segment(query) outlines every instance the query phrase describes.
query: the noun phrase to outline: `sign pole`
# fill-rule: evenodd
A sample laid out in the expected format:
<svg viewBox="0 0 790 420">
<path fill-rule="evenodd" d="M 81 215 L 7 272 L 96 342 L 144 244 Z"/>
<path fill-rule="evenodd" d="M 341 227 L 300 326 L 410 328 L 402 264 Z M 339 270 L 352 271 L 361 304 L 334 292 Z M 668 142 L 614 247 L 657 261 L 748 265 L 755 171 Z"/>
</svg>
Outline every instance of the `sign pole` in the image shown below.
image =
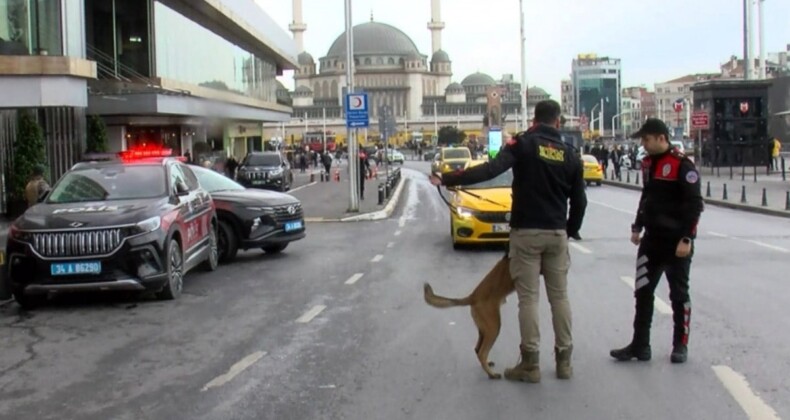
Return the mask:
<svg viewBox="0 0 790 420">
<path fill-rule="evenodd" d="M 351 125 L 347 122 L 350 120 L 349 113 L 349 95 L 354 93 L 353 66 L 354 62 L 353 55 L 353 40 L 352 17 L 351 0 L 345 0 L 346 61 L 346 75 L 347 81 L 346 112 L 348 141 L 349 173 L 350 180 L 349 203 L 349 212 L 359 212 L 359 200 L 357 182 L 359 182 L 358 169 L 359 160 L 357 150 L 357 140 Z"/>
</svg>

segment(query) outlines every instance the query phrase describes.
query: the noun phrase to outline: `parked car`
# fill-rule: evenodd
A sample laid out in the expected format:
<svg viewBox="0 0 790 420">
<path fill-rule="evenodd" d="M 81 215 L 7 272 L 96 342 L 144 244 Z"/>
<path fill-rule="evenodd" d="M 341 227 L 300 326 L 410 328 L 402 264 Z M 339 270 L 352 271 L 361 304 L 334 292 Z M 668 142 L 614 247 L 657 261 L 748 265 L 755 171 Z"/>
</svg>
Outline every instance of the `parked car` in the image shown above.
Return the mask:
<svg viewBox="0 0 790 420">
<path fill-rule="evenodd" d="M 587 154 L 582 155 L 583 167 L 583 177 L 585 182 L 589 187 L 594 181 L 599 187 L 602 183 L 603 177 L 603 170 L 602 166 L 595 156 Z"/>
<path fill-rule="evenodd" d="M 387 157 L 388 163 L 398 163 L 402 164 L 405 162 L 405 158 L 403 154 L 399 150 L 393 149 L 388 149 L 388 155 Z"/>
<path fill-rule="evenodd" d="M 306 234 L 302 206 L 298 199 L 288 194 L 258 189 L 248 189 L 223 175 L 210 170 L 198 167 L 192 168 L 202 187 L 210 193 L 217 209 L 218 225 L 218 248 L 219 260 L 224 263 L 234 260 L 239 249 L 244 250 L 259 248 L 268 253 L 278 253 L 284 250 L 290 242 L 304 238 Z"/>
<path fill-rule="evenodd" d="M 6 245 L 8 262 L 6 275 L 15 300 L 23 307 L 37 306 L 51 293 L 87 291 L 154 291 L 159 299 L 176 299 L 181 295 L 185 273 L 202 264 L 209 270 L 215 270 L 218 264 L 217 233 L 218 222 L 212 197 L 202 188 L 190 167 L 173 158 L 152 158 L 153 152 L 147 151 L 137 156 L 135 151 L 128 151 L 123 160 L 79 163 L 63 175 L 44 199 L 30 208 L 11 225 Z"/>
<path fill-rule="evenodd" d="M 248 188 L 260 188 L 275 189 L 283 192 L 289 190 L 292 186 L 294 178 L 289 161 L 279 152 L 250 152 L 242 161 L 237 171 L 237 179 L 239 183 Z"/>
</svg>

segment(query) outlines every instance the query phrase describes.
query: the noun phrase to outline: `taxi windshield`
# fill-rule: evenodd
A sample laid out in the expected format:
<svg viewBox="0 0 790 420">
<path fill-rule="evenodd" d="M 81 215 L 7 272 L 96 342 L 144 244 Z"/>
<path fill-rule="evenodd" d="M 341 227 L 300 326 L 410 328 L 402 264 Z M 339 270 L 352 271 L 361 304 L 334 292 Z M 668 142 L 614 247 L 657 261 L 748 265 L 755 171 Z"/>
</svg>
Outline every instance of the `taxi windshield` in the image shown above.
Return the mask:
<svg viewBox="0 0 790 420">
<path fill-rule="evenodd" d="M 583 155 L 582 158 L 584 162 L 589 163 L 593 163 L 597 164 L 599 163 L 597 159 L 594 156 L 590 155 Z"/>
<path fill-rule="evenodd" d="M 444 159 L 471 159 L 471 154 L 468 148 L 458 148 L 456 149 L 448 149 L 444 150 L 443 155 Z"/>
<path fill-rule="evenodd" d="M 202 188 L 211 193 L 213 192 L 235 190 L 245 190 L 245 188 L 236 182 L 223 175 L 211 170 L 205 168 L 194 166 L 190 166 L 190 169 L 195 173 Z"/>
<path fill-rule="evenodd" d="M 153 198 L 166 195 L 165 171 L 163 166 L 143 165 L 137 166 L 117 165 L 117 166 L 86 168 L 74 170 L 66 173 L 56 185 L 47 199 L 47 203 L 68 203 Z"/>
<path fill-rule="evenodd" d="M 467 189 L 479 189 L 502 188 L 512 188 L 513 177 L 512 168 L 494 178 L 486 181 L 469 185 L 462 188 Z"/>
</svg>

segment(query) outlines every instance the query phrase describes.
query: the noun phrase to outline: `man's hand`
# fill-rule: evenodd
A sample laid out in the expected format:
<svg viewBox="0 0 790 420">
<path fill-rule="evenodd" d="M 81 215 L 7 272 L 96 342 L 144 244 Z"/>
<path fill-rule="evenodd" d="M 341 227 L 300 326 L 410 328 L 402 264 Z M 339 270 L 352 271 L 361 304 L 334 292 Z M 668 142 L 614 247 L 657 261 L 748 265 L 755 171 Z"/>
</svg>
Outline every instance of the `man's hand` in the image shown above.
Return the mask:
<svg viewBox="0 0 790 420">
<path fill-rule="evenodd" d="M 690 240 L 687 244 L 684 240 L 681 240 L 678 244 L 676 249 L 676 253 L 675 255 L 679 258 L 685 258 L 689 256 L 691 251 L 691 244 Z"/>
<path fill-rule="evenodd" d="M 632 232 L 630 240 L 632 244 L 637 245 L 639 245 L 641 241 L 641 233 L 639 232 Z"/>
<path fill-rule="evenodd" d="M 432 175 L 429 175 L 429 179 L 432 185 L 437 186 L 443 185 L 442 184 L 442 179 L 438 176 L 434 174 L 430 174 Z"/>
<path fill-rule="evenodd" d="M 569 231 L 568 235 L 568 239 L 573 239 L 577 241 L 581 241 L 582 239 L 582 238 L 578 232 L 570 233 Z"/>
</svg>

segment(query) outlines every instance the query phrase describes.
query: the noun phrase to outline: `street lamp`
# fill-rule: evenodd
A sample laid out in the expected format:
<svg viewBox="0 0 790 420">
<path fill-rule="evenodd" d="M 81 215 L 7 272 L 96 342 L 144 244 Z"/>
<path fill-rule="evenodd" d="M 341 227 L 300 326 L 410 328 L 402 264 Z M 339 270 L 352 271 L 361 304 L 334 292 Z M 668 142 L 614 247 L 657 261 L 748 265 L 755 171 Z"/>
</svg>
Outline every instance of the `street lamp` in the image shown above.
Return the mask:
<svg viewBox="0 0 790 420">
<path fill-rule="evenodd" d="M 520 39 L 521 73 L 521 81 L 522 85 L 521 94 L 521 129 L 526 131 L 527 123 L 528 102 L 527 97 L 528 87 L 526 77 L 525 39 L 524 17 L 523 0 L 519 0 L 520 18 Z"/>
<path fill-rule="evenodd" d="M 590 131 L 594 131 L 594 124 L 595 120 L 594 115 L 595 109 L 599 107 L 600 105 L 601 104 L 596 104 L 592 109 L 590 112 Z M 600 124 L 601 124 L 600 120 L 599 123 Z"/>
</svg>

